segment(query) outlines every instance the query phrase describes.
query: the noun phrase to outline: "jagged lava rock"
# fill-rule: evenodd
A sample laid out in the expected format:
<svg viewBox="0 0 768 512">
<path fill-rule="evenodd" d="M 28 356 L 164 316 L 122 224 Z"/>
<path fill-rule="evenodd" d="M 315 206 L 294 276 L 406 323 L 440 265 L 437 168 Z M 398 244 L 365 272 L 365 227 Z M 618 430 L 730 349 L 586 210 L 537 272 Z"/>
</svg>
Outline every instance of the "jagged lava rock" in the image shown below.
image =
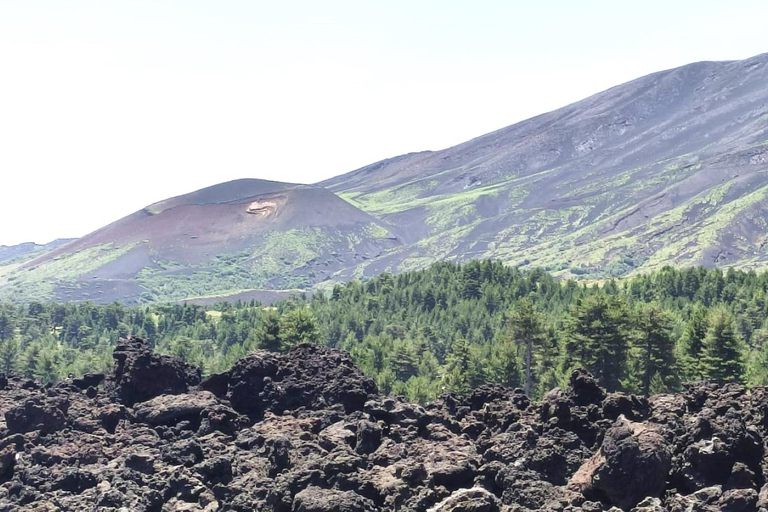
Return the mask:
<svg viewBox="0 0 768 512">
<path fill-rule="evenodd" d="M 144 339 L 133 337 L 129 337 L 125 339 L 120 339 L 113 353 L 116 364 L 113 372 L 109 380 L 109 386 L 113 389 L 116 396 L 123 404 L 130 405 L 164 394 L 179 394 L 187 392 L 191 387 L 199 384 L 201 380 L 201 370 L 178 359 L 170 356 L 155 354 Z"/>
<path fill-rule="evenodd" d="M 496 385 L 484 386 L 467 395 L 448 393 L 424 407 L 396 397 L 383 396 L 342 351 L 302 344 L 281 355 L 258 351 L 238 361 L 230 371 L 200 381 L 200 370 L 172 357 L 155 355 L 145 341 L 130 337 L 117 343 L 114 369 L 105 379 L 97 374 L 46 386 L 10 375 L 0 385 L 0 510 L 69 510 L 289 512 L 373 511 L 510 512 L 539 510 L 565 512 L 629 511 L 768 510 L 764 440 L 768 429 L 768 392 L 760 387 L 749 392 L 738 386 L 690 385 L 684 393 L 645 398 L 619 393 L 606 393 L 586 370 L 576 370 L 566 388 L 554 390 L 539 403 L 531 402 L 522 391 Z"/>
<path fill-rule="evenodd" d="M 378 393 L 374 381 L 364 376 L 348 355 L 340 351 L 326 349 L 317 345 L 301 344 L 292 348 L 285 354 L 280 354 L 258 351 L 236 362 L 226 377 L 228 384 L 227 397 L 238 411 L 243 411 L 257 416 L 265 411 L 280 412 L 302 408 L 311 409 L 323 409 L 335 404 L 341 405 L 347 413 L 361 410 L 370 396 Z M 224 379 L 218 375 L 219 382 Z"/>
<path fill-rule="evenodd" d="M 656 428 L 650 425 L 632 422 L 621 416 L 606 433 L 599 451 L 582 466 L 571 479 L 568 485 L 586 496 L 601 498 L 624 509 L 631 508 L 647 496 L 655 497 L 662 494 L 671 463 L 671 451 L 666 441 Z"/>
<path fill-rule="evenodd" d="M 68 400 L 53 400 L 46 398 L 35 397 L 26 400 L 20 405 L 9 410 L 5 414 L 5 418 L 8 429 L 11 434 L 38 431 L 44 434 L 52 433 L 63 428 L 66 423 L 66 412 L 69 405 Z"/>
</svg>

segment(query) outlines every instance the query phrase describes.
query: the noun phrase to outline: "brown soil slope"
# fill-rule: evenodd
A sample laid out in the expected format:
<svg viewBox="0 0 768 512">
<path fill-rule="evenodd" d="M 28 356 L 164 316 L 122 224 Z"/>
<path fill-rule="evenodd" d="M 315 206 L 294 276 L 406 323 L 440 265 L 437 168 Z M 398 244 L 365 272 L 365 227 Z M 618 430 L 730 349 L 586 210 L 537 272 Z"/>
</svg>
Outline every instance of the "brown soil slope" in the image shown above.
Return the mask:
<svg viewBox="0 0 768 512">
<path fill-rule="evenodd" d="M 381 225 L 376 219 L 335 196 L 332 192 L 316 187 L 247 179 L 225 183 L 153 204 L 84 237 L 24 264 L 22 270 L 44 274 L 46 268 L 81 254 L 105 253 L 104 261 L 94 265 L 81 264 L 82 274 L 74 276 L 74 282 L 62 283 L 58 291 L 61 298 L 72 300 L 91 298 L 102 302 L 116 300 L 131 302 L 131 297 L 122 297 L 121 292 L 135 296 L 151 288 L 151 279 L 157 277 L 200 275 L 207 272 L 214 276 L 226 264 L 233 264 L 246 272 L 251 267 L 277 265 L 273 276 L 264 276 L 260 283 L 268 286 L 271 277 L 278 279 L 288 274 L 300 276 L 314 270 L 319 274 L 329 275 L 348 264 L 378 255 L 399 243 L 393 229 Z M 274 262 L 274 254 L 279 252 L 284 260 L 290 260 L 290 252 L 308 253 L 304 260 L 294 263 Z M 136 277 L 141 271 L 151 271 L 146 284 Z M 241 290 L 250 288 L 247 275 L 243 275 Z M 260 254 L 265 245 L 272 249 L 272 253 Z M 222 256 L 233 260 L 222 262 Z"/>
</svg>

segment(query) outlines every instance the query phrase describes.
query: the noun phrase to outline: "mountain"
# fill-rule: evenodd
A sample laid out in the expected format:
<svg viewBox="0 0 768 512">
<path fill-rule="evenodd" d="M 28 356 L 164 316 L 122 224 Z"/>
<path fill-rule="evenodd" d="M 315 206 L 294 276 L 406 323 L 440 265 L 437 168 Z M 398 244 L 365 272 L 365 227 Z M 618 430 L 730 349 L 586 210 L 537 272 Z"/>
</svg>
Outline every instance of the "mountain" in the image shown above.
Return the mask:
<svg viewBox="0 0 768 512">
<path fill-rule="evenodd" d="M 0 273 L 0 297 L 13 301 L 54 298 L 61 300 L 121 301 L 127 303 L 158 300 L 177 300 L 214 295 L 228 296 L 238 293 L 242 298 L 259 297 L 263 288 L 268 296 L 274 297 L 271 291 L 303 289 L 324 279 L 339 269 L 380 255 L 400 243 L 393 229 L 386 228 L 374 218 L 322 188 L 252 179 L 246 179 L 221 184 L 153 204 L 71 243 Z"/>
<path fill-rule="evenodd" d="M 743 61 L 698 63 L 646 76 L 562 108 L 442 151 L 415 153 L 380 162 L 319 184 L 390 225 L 408 226 L 406 244 L 370 265 L 400 269 L 420 267 L 425 260 L 445 259 L 498 258 L 506 262 L 599 277 L 650 269 L 668 264 L 764 266 L 766 261 L 766 194 L 768 190 L 768 53 Z"/>
<path fill-rule="evenodd" d="M 58 239 L 46 244 L 38 244 L 30 242 L 10 246 L 0 245 L 0 266 L 8 265 L 22 262 L 40 255 L 52 250 L 74 240 L 72 239 Z"/>
<path fill-rule="evenodd" d="M 356 277 L 421 268 L 435 261 L 493 258 L 524 267 L 541 267 L 563 276 L 579 275 L 594 278 L 631 274 L 670 264 L 765 268 L 768 256 L 768 54 L 741 61 L 697 63 L 639 78 L 575 103 L 441 151 L 414 153 L 389 159 L 311 186 L 251 180 L 226 183 L 156 203 L 87 236 L 25 263 L 0 267 L 0 299 L 19 301 L 42 298 L 128 302 L 261 297 L 276 291 L 304 290 Z"/>
</svg>

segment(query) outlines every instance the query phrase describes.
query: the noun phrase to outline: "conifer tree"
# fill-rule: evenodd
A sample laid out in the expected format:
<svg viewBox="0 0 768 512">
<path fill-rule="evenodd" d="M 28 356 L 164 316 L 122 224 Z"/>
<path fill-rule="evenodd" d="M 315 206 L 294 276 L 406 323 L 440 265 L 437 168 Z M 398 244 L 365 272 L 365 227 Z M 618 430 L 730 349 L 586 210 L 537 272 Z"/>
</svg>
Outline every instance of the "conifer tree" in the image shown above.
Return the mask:
<svg viewBox="0 0 768 512">
<path fill-rule="evenodd" d="M 38 375 L 38 369 L 40 358 L 40 347 L 36 344 L 32 344 L 27 349 L 25 356 L 23 374 L 25 378 L 32 379 L 36 378 Z"/>
<path fill-rule="evenodd" d="M 540 314 L 536 310 L 535 306 L 532 300 L 526 297 L 517 301 L 512 307 L 509 317 L 509 324 L 510 334 L 514 342 L 521 348 L 524 355 L 525 383 L 525 391 L 526 395 L 531 396 L 533 377 L 532 375 L 534 352 L 538 347 L 540 343 L 544 332 L 543 321 Z"/>
<path fill-rule="evenodd" d="M 13 337 L 14 333 L 15 325 L 14 318 L 8 311 L 4 309 L 0 309 L 0 342 L 3 342 Z"/>
<path fill-rule="evenodd" d="M 728 382 L 742 382 L 744 377 L 745 365 L 743 360 L 744 352 L 743 342 L 735 328 L 735 321 L 732 313 L 725 306 L 718 306 L 711 310 L 707 320 L 708 327 L 704 340 L 701 361 L 701 365 L 705 378 L 721 384 Z"/>
<path fill-rule="evenodd" d="M 606 389 L 613 391 L 623 388 L 622 382 L 627 372 L 627 355 L 629 346 L 628 319 L 626 303 L 619 297 L 599 293 L 587 297 L 573 307 L 566 321 L 566 366 L 573 368 L 577 366 L 583 366 L 591 372 Z"/>
<path fill-rule="evenodd" d="M 466 264 L 463 268 L 461 273 L 462 297 L 466 299 L 479 299 L 481 295 L 481 288 L 480 284 L 481 274 L 480 262 L 473 261 Z"/>
<path fill-rule="evenodd" d="M 317 343 L 320 336 L 316 318 L 311 310 L 305 307 L 301 306 L 293 309 L 282 315 L 280 319 L 280 332 L 283 343 L 289 347 L 302 343 Z"/>
<path fill-rule="evenodd" d="M 554 328 L 550 325 L 543 336 L 536 363 L 537 388 L 534 394 L 534 398 L 540 398 L 548 392 L 556 387 L 564 387 L 566 384 L 566 376 L 561 372 L 560 363 L 563 351 L 560 345 L 558 336 Z"/>
<path fill-rule="evenodd" d="M 452 343 L 447 360 L 447 364 L 445 380 L 448 385 L 453 389 L 457 391 L 468 391 L 469 372 L 471 360 L 470 346 L 467 340 L 463 338 L 458 338 Z"/>
<path fill-rule="evenodd" d="M 637 356 L 635 360 L 640 381 L 641 392 L 647 397 L 651 391 L 652 380 L 657 379 L 667 390 L 674 385 L 675 372 L 674 341 L 672 337 L 672 316 L 655 301 L 638 307 L 634 317 L 634 324 L 636 331 L 635 345 Z"/>
<path fill-rule="evenodd" d="M 42 352 L 37 367 L 38 370 L 35 376 L 40 378 L 44 383 L 51 383 L 58 380 L 58 373 L 59 361 L 55 354 L 53 354 L 46 352 Z"/>
<path fill-rule="evenodd" d="M 258 338 L 260 348 L 271 351 L 280 351 L 282 347 L 280 327 L 280 319 L 277 314 L 270 312 L 264 317 L 262 326 L 260 328 Z"/>
<path fill-rule="evenodd" d="M 409 349 L 405 343 L 399 343 L 396 347 L 391 359 L 390 360 L 390 366 L 396 377 L 402 381 L 406 381 L 410 378 L 418 374 L 418 362 L 414 354 Z"/>
<path fill-rule="evenodd" d="M 748 360 L 746 375 L 748 385 L 753 386 L 757 385 L 762 386 L 768 385 L 768 331 L 762 328 L 754 331 L 752 339 L 752 351 Z"/>
<path fill-rule="evenodd" d="M 489 354 L 481 352 L 480 347 L 470 347 L 470 352 L 469 367 L 467 372 L 465 381 L 468 386 L 469 390 L 482 386 L 488 382 L 489 370 L 487 361 Z"/>
<path fill-rule="evenodd" d="M 147 314 L 144 318 L 142 322 L 142 328 L 147 337 L 154 342 L 157 332 L 157 327 L 154 320 L 151 315 Z"/>
<path fill-rule="evenodd" d="M 705 337 L 707 330 L 707 326 L 708 308 L 698 303 L 692 310 L 684 331 L 681 340 L 685 378 L 689 380 L 700 380 L 704 378 L 703 371 L 701 367 L 701 359 Z"/>
<path fill-rule="evenodd" d="M 520 370 L 518 362 L 518 347 L 513 339 L 503 338 L 497 346 L 490 363 L 496 381 L 507 387 L 514 388 L 520 386 Z"/>
<path fill-rule="evenodd" d="M 20 352 L 19 340 L 15 337 L 11 337 L 0 343 L 0 365 L 4 373 L 8 374 L 16 370 Z"/>
</svg>

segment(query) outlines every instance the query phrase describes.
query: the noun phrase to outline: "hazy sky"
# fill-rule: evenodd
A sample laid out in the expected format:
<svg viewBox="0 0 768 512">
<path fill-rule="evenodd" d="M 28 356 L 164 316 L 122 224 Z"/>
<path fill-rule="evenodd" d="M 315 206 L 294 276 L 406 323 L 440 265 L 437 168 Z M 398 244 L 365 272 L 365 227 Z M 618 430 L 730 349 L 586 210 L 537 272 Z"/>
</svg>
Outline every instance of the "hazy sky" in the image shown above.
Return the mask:
<svg viewBox="0 0 768 512">
<path fill-rule="evenodd" d="M 636 77 L 695 61 L 741 59 L 768 51 L 765 24 L 768 14 L 767 1 L 512 1 L 410 1 L 104 0 L 0 0 L 0 245 L 80 236 L 153 202 L 219 182 L 246 177 L 310 183 L 355 169 L 378 160 L 412 151 L 440 149 L 564 105 Z"/>
</svg>

